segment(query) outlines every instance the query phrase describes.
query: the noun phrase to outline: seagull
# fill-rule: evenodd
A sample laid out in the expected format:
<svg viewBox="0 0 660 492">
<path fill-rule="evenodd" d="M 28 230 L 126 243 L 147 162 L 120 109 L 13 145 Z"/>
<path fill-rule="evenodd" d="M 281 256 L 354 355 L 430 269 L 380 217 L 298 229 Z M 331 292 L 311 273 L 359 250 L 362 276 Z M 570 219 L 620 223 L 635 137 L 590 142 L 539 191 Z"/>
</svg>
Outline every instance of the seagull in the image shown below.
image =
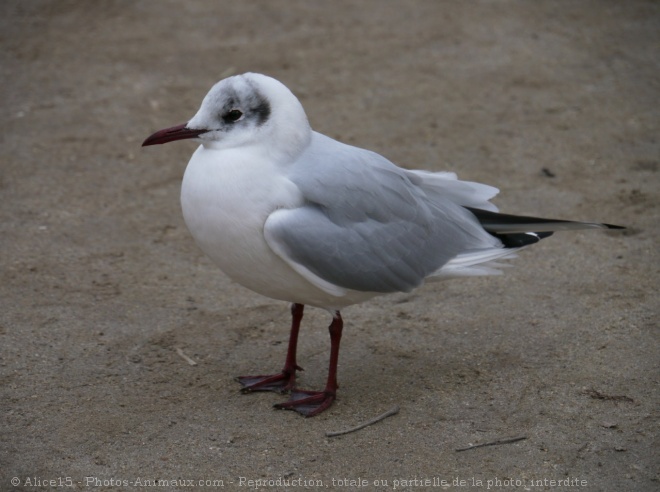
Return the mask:
<svg viewBox="0 0 660 492">
<path fill-rule="evenodd" d="M 290 399 L 274 406 L 310 417 L 320 414 L 334 403 L 338 389 L 337 368 L 343 325 L 340 310 L 383 294 L 412 291 L 428 281 L 500 273 L 498 260 L 510 258 L 518 251 L 560 230 L 589 229 L 622 229 L 610 224 L 547 219 L 501 214 L 491 200 L 500 190 L 489 185 L 459 180 L 454 173 L 402 169 L 377 153 L 345 144 L 312 130 L 300 101 L 282 82 L 256 72 L 227 77 L 213 86 L 203 100 L 198 112 L 186 123 L 159 131 L 146 138 L 142 147 L 191 138 L 200 144 L 187 165 L 182 182 L 181 201 L 184 221 L 198 246 L 234 281 L 263 296 L 291 303 L 291 331 L 284 366 L 280 373 L 237 377 L 243 392 L 270 391 L 290 394 Z M 306 304 L 331 312 L 329 369 L 325 389 L 317 392 L 296 387 L 298 333 Z"/>
</svg>

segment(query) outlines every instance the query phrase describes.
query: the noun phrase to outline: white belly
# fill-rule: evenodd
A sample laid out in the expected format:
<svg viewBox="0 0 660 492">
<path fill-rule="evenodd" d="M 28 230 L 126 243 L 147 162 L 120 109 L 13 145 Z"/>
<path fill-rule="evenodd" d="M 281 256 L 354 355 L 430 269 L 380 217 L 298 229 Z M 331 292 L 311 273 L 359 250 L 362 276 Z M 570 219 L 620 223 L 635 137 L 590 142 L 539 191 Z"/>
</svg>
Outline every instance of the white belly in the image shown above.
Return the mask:
<svg viewBox="0 0 660 492">
<path fill-rule="evenodd" d="M 277 299 L 329 308 L 337 308 L 356 302 L 337 298 L 317 288 L 297 273 L 273 252 L 265 241 L 263 230 L 266 219 L 274 211 L 281 208 L 292 208 L 302 204 L 302 197 L 297 187 L 264 159 L 241 152 L 210 150 L 200 146 L 193 155 L 184 174 L 181 196 L 183 215 L 187 226 L 198 245 L 232 280 L 260 294 Z"/>
</svg>

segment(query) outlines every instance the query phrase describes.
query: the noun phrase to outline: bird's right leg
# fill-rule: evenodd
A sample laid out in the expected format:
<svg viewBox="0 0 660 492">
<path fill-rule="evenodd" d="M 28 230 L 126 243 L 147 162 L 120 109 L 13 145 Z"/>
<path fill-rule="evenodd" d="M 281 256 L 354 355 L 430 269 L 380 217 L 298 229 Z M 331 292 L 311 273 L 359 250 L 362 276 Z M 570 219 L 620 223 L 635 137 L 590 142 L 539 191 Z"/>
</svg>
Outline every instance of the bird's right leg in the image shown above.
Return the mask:
<svg viewBox="0 0 660 492">
<path fill-rule="evenodd" d="M 279 374 L 269 375 L 245 376 L 239 376 L 237 379 L 242 386 L 241 392 L 245 393 L 256 391 L 272 391 L 280 393 L 287 393 L 295 387 L 296 370 L 303 370 L 296 362 L 297 343 L 300 325 L 303 315 L 304 305 L 295 303 L 291 305 L 292 323 L 286 359 L 283 369 Z"/>
</svg>

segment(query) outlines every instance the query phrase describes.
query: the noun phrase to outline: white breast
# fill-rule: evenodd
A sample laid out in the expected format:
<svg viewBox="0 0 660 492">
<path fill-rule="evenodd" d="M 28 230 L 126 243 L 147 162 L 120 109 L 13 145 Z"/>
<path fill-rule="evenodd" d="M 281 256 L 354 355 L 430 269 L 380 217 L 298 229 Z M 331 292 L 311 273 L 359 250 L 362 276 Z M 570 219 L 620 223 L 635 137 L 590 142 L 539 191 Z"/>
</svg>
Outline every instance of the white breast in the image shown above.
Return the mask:
<svg viewBox="0 0 660 492">
<path fill-rule="evenodd" d="M 265 241 L 263 231 L 265 221 L 272 212 L 281 208 L 292 208 L 300 205 L 303 199 L 297 187 L 267 159 L 255 153 L 241 151 L 206 149 L 201 145 L 193 155 L 186 169 L 182 184 L 181 201 L 184 219 L 188 228 L 198 245 L 230 278 L 253 291 L 272 298 L 324 307 L 333 307 L 337 302 L 311 284 L 292 269 L 273 252 Z"/>
</svg>

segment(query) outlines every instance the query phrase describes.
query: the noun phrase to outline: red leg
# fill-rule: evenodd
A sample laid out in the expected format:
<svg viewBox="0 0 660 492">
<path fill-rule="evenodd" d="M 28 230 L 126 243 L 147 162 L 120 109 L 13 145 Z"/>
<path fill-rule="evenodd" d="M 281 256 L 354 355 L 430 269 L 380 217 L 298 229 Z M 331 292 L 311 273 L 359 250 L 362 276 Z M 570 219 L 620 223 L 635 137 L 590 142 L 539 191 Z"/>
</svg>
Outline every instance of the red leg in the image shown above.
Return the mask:
<svg viewBox="0 0 660 492">
<path fill-rule="evenodd" d="M 286 402 L 274 405 L 276 408 L 293 410 L 307 417 L 318 415 L 329 407 L 335 399 L 338 387 L 337 378 L 337 368 L 340 342 L 343 328 L 343 321 L 339 311 L 336 311 L 332 322 L 329 327 L 331 343 L 331 349 L 329 365 L 328 377 L 325 389 L 322 391 L 292 390 L 290 400 Z"/>
<path fill-rule="evenodd" d="M 271 375 L 243 376 L 237 378 L 243 387 L 241 391 L 245 393 L 255 391 L 272 391 L 281 393 L 285 393 L 293 389 L 295 385 L 296 370 L 303 370 L 296 362 L 297 343 L 299 331 L 304 309 L 304 305 L 300 304 L 291 304 L 292 323 L 287 354 L 284 367 L 279 374 Z"/>
</svg>

